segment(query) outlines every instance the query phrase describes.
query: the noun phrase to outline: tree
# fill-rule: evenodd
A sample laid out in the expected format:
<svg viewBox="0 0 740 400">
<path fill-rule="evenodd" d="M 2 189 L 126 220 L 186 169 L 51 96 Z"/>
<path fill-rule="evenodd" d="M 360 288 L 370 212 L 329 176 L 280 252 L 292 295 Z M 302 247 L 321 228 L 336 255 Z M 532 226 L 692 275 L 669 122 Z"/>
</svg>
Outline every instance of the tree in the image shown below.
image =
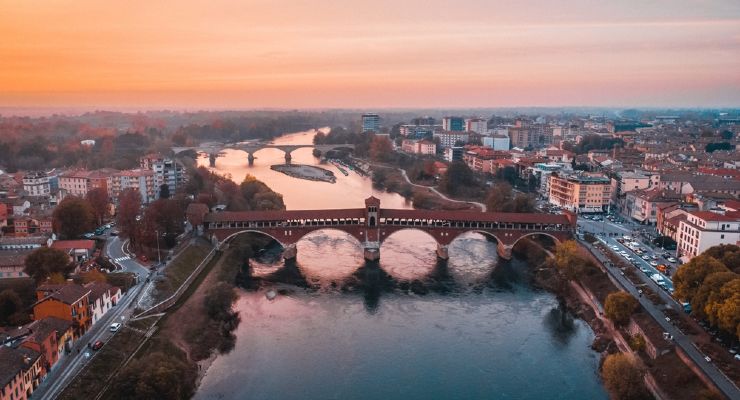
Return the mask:
<svg viewBox="0 0 740 400">
<path fill-rule="evenodd" d="M 210 317 L 215 320 L 226 320 L 232 313 L 232 306 L 238 297 L 232 285 L 225 282 L 220 282 L 208 289 L 204 298 L 204 305 L 207 312 Z"/>
<path fill-rule="evenodd" d="M 578 249 L 578 244 L 572 240 L 569 241 L 558 243 L 555 248 L 555 252 L 552 261 L 557 269 L 569 280 L 575 280 L 586 268 L 588 264 L 587 260 L 580 255 Z"/>
<path fill-rule="evenodd" d="M 740 339 L 740 278 L 735 278 L 722 286 L 719 290 L 710 294 L 705 310 L 708 318 L 711 324 L 727 332 L 733 333 Z"/>
<path fill-rule="evenodd" d="M 466 189 L 477 186 L 477 184 L 472 170 L 464 162 L 456 161 L 450 164 L 446 173 L 441 178 L 439 184 L 439 188 L 446 193 L 453 195 L 461 193 Z"/>
<path fill-rule="evenodd" d="M 385 136 L 374 136 L 371 142 L 370 147 L 370 155 L 372 159 L 379 161 L 387 161 L 392 158 L 393 152 L 393 145 L 389 138 Z"/>
<path fill-rule="evenodd" d="M 511 185 L 505 182 L 496 182 L 489 191 L 486 200 L 487 211 L 492 212 L 511 212 L 513 206 L 511 202 L 512 196 L 513 194 Z"/>
<path fill-rule="evenodd" d="M 106 275 L 96 269 L 91 269 L 91 270 L 82 274 L 82 278 L 84 283 L 97 282 L 107 282 Z"/>
<path fill-rule="evenodd" d="M 707 312 L 710 296 L 719 292 L 724 285 L 732 280 L 740 278 L 740 276 L 730 271 L 725 271 L 723 272 L 717 272 L 707 275 L 691 299 L 689 299 L 692 307 L 692 314 L 702 319 L 707 317 Z"/>
<path fill-rule="evenodd" d="M 57 273 L 65 276 L 74 269 L 74 263 L 72 263 L 69 257 L 64 251 L 52 248 L 43 247 L 34 251 L 27 256 L 25 260 L 25 267 L 24 272 L 38 282 L 42 281 L 51 275 Z"/>
<path fill-rule="evenodd" d="M 108 194 L 107 190 L 103 188 L 94 188 L 88 192 L 85 198 L 92 210 L 98 225 L 102 225 L 104 218 L 108 216 L 110 200 Z"/>
<path fill-rule="evenodd" d="M 197 372 L 194 366 L 189 364 L 179 352 L 176 356 L 159 352 L 153 352 L 131 362 L 119 373 L 112 384 L 111 397 L 115 399 L 151 399 L 174 400 L 191 398 L 195 390 L 195 383 Z"/>
<path fill-rule="evenodd" d="M 28 317 L 23 311 L 23 303 L 19 295 L 13 289 L 4 289 L 0 294 L 0 326 L 19 325 L 19 323 L 23 323 Z"/>
<path fill-rule="evenodd" d="M 120 193 L 119 198 L 119 203 L 117 211 L 117 222 L 121 236 L 129 238 L 136 233 L 137 219 L 141 206 L 141 196 L 138 190 L 131 188 L 127 188 Z"/>
<path fill-rule="evenodd" d="M 618 353 L 607 356 L 602 366 L 601 374 L 605 385 L 608 391 L 612 394 L 612 398 L 620 400 L 633 400 L 652 399 L 644 384 L 643 377 L 644 373 L 638 362 L 632 356 L 622 353 Z"/>
<path fill-rule="evenodd" d="M 616 325 L 623 326 L 627 324 L 631 316 L 636 310 L 639 305 L 639 303 L 634 297 L 627 293 L 619 291 L 619 292 L 610 293 L 607 297 L 604 305 L 605 315 Z"/>
<path fill-rule="evenodd" d="M 720 261 L 713 257 L 702 254 L 692 259 L 687 263 L 679 267 L 673 278 L 673 282 L 675 290 L 674 296 L 679 299 L 683 299 L 691 301 L 706 277 L 712 273 L 729 271 Z"/>
<path fill-rule="evenodd" d="M 54 229 L 63 239 L 75 239 L 94 228 L 95 224 L 95 218 L 93 210 L 89 203 L 85 200 L 74 196 L 68 196 L 55 208 L 52 216 Z"/>
</svg>

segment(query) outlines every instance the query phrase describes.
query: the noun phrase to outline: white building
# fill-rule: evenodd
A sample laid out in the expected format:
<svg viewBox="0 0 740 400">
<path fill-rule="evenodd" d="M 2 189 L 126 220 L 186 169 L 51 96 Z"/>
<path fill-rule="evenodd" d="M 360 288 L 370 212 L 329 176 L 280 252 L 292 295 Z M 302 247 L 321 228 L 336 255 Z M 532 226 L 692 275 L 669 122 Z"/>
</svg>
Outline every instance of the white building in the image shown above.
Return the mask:
<svg viewBox="0 0 740 400">
<path fill-rule="evenodd" d="M 404 139 L 402 143 L 402 151 L 409 153 L 415 154 L 428 155 L 436 155 L 436 145 L 434 142 L 426 140 L 416 140 Z"/>
<path fill-rule="evenodd" d="M 487 120 L 480 118 L 470 118 L 465 121 L 465 131 L 475 132 L 482 135 L 487 133 L 488 129 L 487 124 Z"/>
<path fill-rule="evenodd" d="M 111 308 L 117 304 L 121 297 L 121 289 L 104 282 L 96 282 L 98 281 L 85 284 L 86 289 L 90 290 L 89 299 L 89 303 L 91 310 L 93 325 L 99 321 Z"/>
<path fill-rule="evenodd" d="M 510 138 L 506 135 L 495 135 L 482 138 L 482 142 L 484 146 L 493 148 L 495 150 L 501 150 L 505 151 L 510 149 Z"/>
<path fill-rule="evenodd" d="M 695 211 L 689 213 L 686 220 L 679 223 L 677 245 L 679 255 L 683 261 L 687 261 L 703 252 L 713 246 L 724 244 L 738 244 L 740 241 L 740 212 L 728 212 L 724 214 L 716 213 L 708 211 Z"/>
<path fill-rule="evenodd" d="M 439 132 L 434 132 L 434 139 L 439 139 L 440 147 L 444 149 L 445 148 L 456 146 L 456 143 L 460 142 L 464 144 L 468 143 L 470 136 L 468 132 L 448 131 L 443 131 Z"/>
<path fill-rule="evenodd" d="M 26 174 L 23 178 L 23 187 L 28 196 L 46 196 L 50 194 L 51 190 L 51 179 L 50 175 L 44 172 L 33 172 Z"/>
</svg>

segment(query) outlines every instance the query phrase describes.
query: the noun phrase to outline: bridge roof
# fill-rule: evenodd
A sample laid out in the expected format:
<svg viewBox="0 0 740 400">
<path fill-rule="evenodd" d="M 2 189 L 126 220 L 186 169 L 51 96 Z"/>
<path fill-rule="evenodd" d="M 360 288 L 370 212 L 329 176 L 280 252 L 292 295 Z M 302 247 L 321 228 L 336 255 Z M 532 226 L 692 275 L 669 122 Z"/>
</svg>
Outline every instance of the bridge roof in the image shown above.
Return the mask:
<svg viewBox="0 0 740 400">
<path fill-rule="evenodd" d="M 409 210 L 393 209 L 384 209 L 380 208 L 380 218 L 419 219 L 431 219 L 461 221 L 519 223 L 561 224 L 566 225 L 570 223 L 567 216 L 560 214 L 526 213 L 499 213 L 452 211 Z M 251 221 L 278 221 L 294 219 L 320 219 L 365 218 L 365 208 L 357 209 L 309 210 L 246 211 L 231 212 L 227 211 L 207 214 L 204 220 L 208 222 Z"/>
<path fill-rule="evenodd" d="M 394 218 L 435 219 L 460 221 L 520 223 L 564 224 L 569 224 L 569 220 L 565 215 L 559 214 L 529 213 L 506 213 L 484 212 L 454 211 L 407 210 L 387 209 L 380 209 L 380 216 L 383 218 Z"/>
<path fill-rule="evenodd" d="M 362 208 L 357 209 L 344 209 L 322 210 L 287 210 L 265 211 L 243 211 L 231 212 L 227 211 L 208 214 L 204 220 L 207 222 L 248 221 L 274 221 L 294 219 L 329 219 L 352 218 L 364 218 L 366 211 Z"/>
</svg>

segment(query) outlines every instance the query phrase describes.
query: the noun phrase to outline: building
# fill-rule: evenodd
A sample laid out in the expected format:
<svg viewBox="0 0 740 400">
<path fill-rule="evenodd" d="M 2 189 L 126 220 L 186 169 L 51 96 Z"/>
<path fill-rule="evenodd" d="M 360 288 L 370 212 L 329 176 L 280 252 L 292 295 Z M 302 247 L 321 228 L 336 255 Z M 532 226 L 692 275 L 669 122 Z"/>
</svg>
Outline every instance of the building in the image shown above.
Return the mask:
<svg viewBox="0 0 740 400">
<path fill-rule="evenodd" d="M 508 133 L 510 140 L 511 146 L 523 149 L 533 147 L 534 142 L 529 128 L 519 126 L 517 127 L 508 127 Z"/>
<path fill-rule="evenodd" d="M 45 375 L 45 371 L 43 367 L 43 359 L 41 353 L 25 347 L 19 347 L 15 348 L 6 346 L 0 346 L 0 400 L 25 400 L 29 399 L 33 392 L 39 385 L 42 379 Z"/>
<path fill-rule="evenodd" d="M 25 268 L 25 259 L 33 250 L 0 250 L 0 279 L 26 278 L 29 276 L 24 272 Z"/>
<path fill-rule="evenodd" d="M 374 113 L 366 113 L 362 115 L 362 133 L 373 132 L 378 132 L 380 128 L 380 118 L 378 114 Z"/>
<path fill-rule="evenodd" d="M 23 189 L 28 196 L 47 196 L 51 193 L 52 187 L 51 181 L 52 177 L 47 172 L 32 172 L 25 175 L 22 180 L 23 184 Z"/>
<path fill-rule="evenodd" d="M 444 159 L 449 162 L 458 161 L 462 161 L 465 150 L 463 146 L 457 146 L 445 148 L 444 153 Z"/>
<path fill-rule="evenodd" d="M 22 338 L 21 346 L 35 351 L 41 353 L 43 359 L 42 363 L 46 371 L 49 371 L 65 353 L 71 349 L 73 338 L 72 324 L 68 321 L 54 317 L 49 317 L 34 321 L 27 325 L 28 335 Z"/>
<path fill-rule="evenodd" d="M 493 148 L 494 150 L 505 151 L 510 149 L 510 140 L 509 136 L 505 135 L 495 135 L 491 136 L 487 136 L 482 138 L 482 142 L 484 146 Z"/>
<path fill-rule="evenodd" d="M 576 173 L 563 175 L 556 173 L 552 173 L 549 177 L 549 193 L 548 198 L 550 203 L 566 210 L 578 213 L 584 213 L 603 212 L 608 211 L 611 203 L 611 183 L 609 178 L 603 175 L 599 174 Z"/>
<path fill-rule="evenodd" d="M 155 200 L 157 195 L 157 191 L 155 185 L 154 171 L 138 169 L 128 170 L 118 172 L 111 175 L 108 182 L 109 194 L 110 197 L 117 200 L 121 192 L 126 189 L 131 188 L 138 190 L 142 198 L 142 203 L 148 203 Z"/>
<path fill-rule="evenodd" d="M 409 153 L 415 154 L 426 155 L 436 155 L 436 145 L 434 142 L 427 140 L 416 140 L 404 139 L 402 142 L 402 151 Z"/>
<path fill-rule="evenodd" d="M 86 170 L 72 170 L 60 174 L 59 179 L 59 185 L 61 189 L 65 190 L 68 195 L 73 195 L 79 197 L 85 197 L 88 191 L 87 178 L 90 172 Z"/>
<path fill-rule="evenodd" d="M 487 133 L 488 129 L 487 124 L 487 120 L 482 118 L 470 118 L 465 121 L 465 129 L 463 130 L 470 132 L 474 132 L 482 135 Z"/>
<path fill-rule="evenodd" d="M 667 190 L 661 190 L 657 188 L 648 190 L 638 189 L 626 193 L 621 209 L 622 213 L 625 217 L 644 224 L 656 225 L 658 216 L 659 209 L 666 206 L 676 204 L 681 200 L 681 196 L 674 192 Z"/>
<path fill-rule="evenodd" d="M 616 185 L 617 189 L 617 195 L 620 196 L 634 190 L 648 189 L 652 187 L 654 182 L 651 175 L 644 174 L 640 172 L 625 171 L 617 173 Z"/>
<path fill-rule="evenodd" d="M 435 140 L 438 140 L 441 148 L 444 149 L 451 147 L 467 144 L 470 138 L 470 134 L 468 132 L 450 131 L 446 131 L 435 132 L 433 136 Z"/>
<path fill-rule="evenodd" d="M 176 160 L 157 154 L 150 154 L 140 159 L 140 167 L 145 170 L 150 170 L 154 172 L 155 197 L 159 199 L 162 186 L 167 184 L 169 193 L 173 194 L 185 184 L 187 180 L 187 175 L 184 166 Z"/>
<path fill-rule="evenodd" d="M 85 285 L 85 288 L 90 290 L 89 300 L 91 308 L 91 316 L 93 325 L 106 313 L 114 306 L 117 304 L 121 297 L 121 292 L 120 288 L 111 285 L 105 282 L 99 282 L 91 282 Z"/>
<path fill-rule="evenodd" d="M 465 130 L 465 120 L 461 117 L 453 117 L 449 116 L 442 119 L 442 129 L 445 131 L 461 132 Z"/>
<path fill-rule="evenodd" d="M 75 337 L 79 337 L 87 331 L 91 325 L 92 318 L 89 300 L 90 290 L 80 285 L 72 283 L 57 285 L 41 285 L 36 289 L 37 301 L 33 307 L 33 313 L 35 321 L 48 317 L 57 317 L 72 323 Z"/>
<path fill-rule="evenodd" d="M 78 263 L 89 259 L 93 256 L 95 249 L 95 240 L 59 240 L 52 243 L 50 247 L 56 249 L 61 250 L 68 254 L 72 259 L 73 261 Z"/>
<path fill-rule="evenodd" d="M 687 261 L 696 256 L 702 253 L 710 247 L 722 244 L 730 244 L 737 245 L 740 241 L 740 212 L 731 211 L 724 214 L 716 213 L 708 211 L 694 211 L 687 214 L 686 220 L 680 222 L 678 230 L 678 237 L 677 241 L 678 253 L 682 260 Z"/>
</svg>

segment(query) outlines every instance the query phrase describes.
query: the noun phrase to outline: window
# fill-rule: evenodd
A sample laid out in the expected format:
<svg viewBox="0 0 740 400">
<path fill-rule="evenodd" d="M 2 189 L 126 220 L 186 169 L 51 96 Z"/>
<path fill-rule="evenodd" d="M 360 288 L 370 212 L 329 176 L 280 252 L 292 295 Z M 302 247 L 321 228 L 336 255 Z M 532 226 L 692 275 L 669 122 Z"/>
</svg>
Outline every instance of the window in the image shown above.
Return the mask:
<svg viewBox="0 0 740 400">
<path fill-rule="evenodd" d="M 723 233 L 720 238 L 723 239 L 725 238 L 725 236 Z"/>
</svg>

